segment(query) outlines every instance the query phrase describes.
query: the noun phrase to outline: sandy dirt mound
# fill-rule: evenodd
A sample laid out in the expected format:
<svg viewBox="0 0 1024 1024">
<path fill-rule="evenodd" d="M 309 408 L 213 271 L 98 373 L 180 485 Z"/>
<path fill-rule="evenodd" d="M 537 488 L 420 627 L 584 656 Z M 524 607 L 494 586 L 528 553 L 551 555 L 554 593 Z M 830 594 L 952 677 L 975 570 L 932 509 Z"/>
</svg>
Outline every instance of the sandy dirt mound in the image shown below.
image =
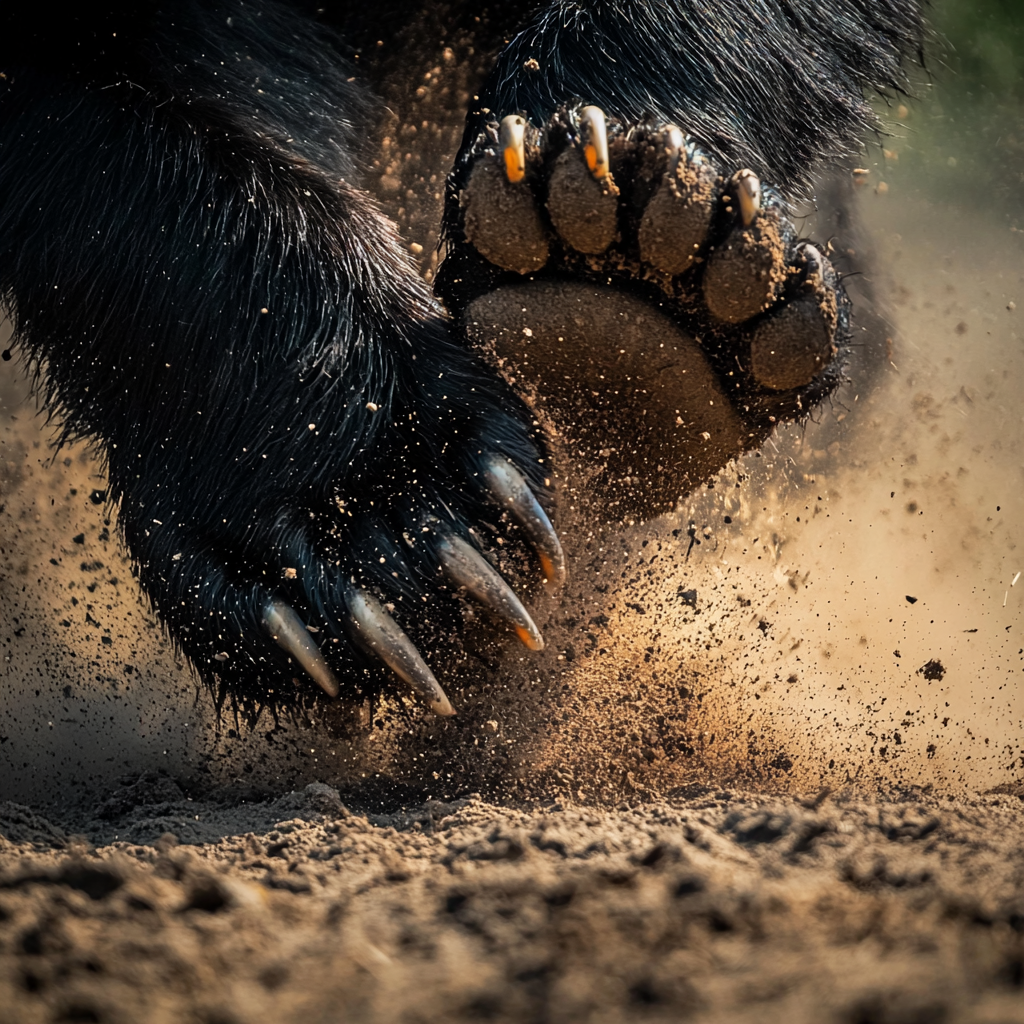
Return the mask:
<svg viewBox="0 0 1024 1024">
<path fill-rule="evenodd" d="M 18 804 L 0 804 L 0 936 L 0 1005 L 16 1009 L 16 1021 L 172 1022 L 397 1021 L 768 1021 L 870 1024 L 1024 1021 L 1024 825 L 1020 796 L 866 801 L 849 796 L 777 799 L 723 791 L 611 811 L 550 807 L 527 812 L 495 807 L 475 798 L 423 805 L 390 815 L 352 814 L 328 785 L 314 784 L 269 803 L 231 807 L 172 799 L 85 824 L 86 834 L 71 837 Z"/>
</svg>

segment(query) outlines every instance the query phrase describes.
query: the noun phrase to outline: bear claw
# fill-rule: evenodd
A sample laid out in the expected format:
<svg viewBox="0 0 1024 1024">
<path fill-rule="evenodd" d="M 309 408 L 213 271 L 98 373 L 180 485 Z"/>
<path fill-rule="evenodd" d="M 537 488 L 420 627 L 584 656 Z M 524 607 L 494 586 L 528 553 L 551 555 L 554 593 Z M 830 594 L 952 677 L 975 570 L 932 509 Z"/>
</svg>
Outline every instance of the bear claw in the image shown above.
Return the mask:
<svg viewBox="0 0 1024 1024">
<path fill-rule="evenodd" d="M 287 603 L 275 598 L 267 598 L 262 615 L 262 624 L 267 633 L 279 646 L 299 663 L 310 678 L 331 697 L 337 697 L 340 692 L 339 684 L 319 649 L 296 612 Z"/>
<path fill-rule="evenodd" d="M 303 580 L 306 602 L 330 632 L 338 633 L 339 626 L 365 655 L 389 668 L 433 712 L 444 717 L 456 714 L 452 704 L 413 641 L 389 613 L 395 608 L 367 589 L 336 575 L 311 549 L 304 548 L 308 538 L 285 551 L 283 560 L 308 568 L 304 573 L 286 572 L 285 579 Z M 544 640 L 530 613 L 505 579 L 459 529 L 429 512 L 420 517 L 418 534 L 426 535 L 420 558 L 421 572 L 434 573 L 468 594 L 508 626 L 531 652 L 544 650 Z M 522 532 L 524 541 L 537 553 L 547 583 L 561 583 L 565 574 L 565 560 L 558 537 L 526 478 L 504 458 L 493 454 L 481 458 L 476 464 L 485 497 L 506 512 Z M 265 597 L 259 617 L 264 633 L 330 697 L 337 697 L 342 687 L 310 632 L 293 605 L 278 597 Z M 404 538 L 410 549 L 418 546 L 407 533 Z M 332 580 L 324 593 L 324 572 Z"/>
<path fill-rule="evenodd" d="M 507 180 L 513 184 L 519 183 L 525 177 L 526 171 L 525 144 L 525 136 L 526 122 L 520 115 L 509 115 L 501 121 L 499 128 L 499 139 Z"/>
<path fill-rule="evenodd" d="M 414 691 L 435 714 L 446 717 L 454 716 L 455 711 L 443 689 L 410 639 L 391 617 L 378 600 L 365 590 L 351 589 L 346 597 L 351 634 L 356 643 L 368 653 L 377 657 Z"/>
<path fill-rule="evenodd" d="M 600 108 L 591 105 L 583 107 L 579 116 L 580 129 L 583 143 L 584 157 L 589 171 L 596 180 L 600 180 L 609 174 L 609 151 L 607 135 L 607 125 L 604 113 Z"/>
<path fill-rule="evenodd" d="M 684 154 L 685 141 L 681 129 L 671 124 L 662 133 L 663 146 L 668 163 L 667 171 L 670 176 L 675 175 L 680 161 Z"/>
<path fill-rule="evenodd" d="M 537 554 L 547 585 L 557 588 L 564 583 L 566 576 L 566 565 L 563 550 L 552 524 L 525 479 L 506 460 L 491 456 L 485 462 L 483 468 L 484 481 L 493 500 L 500 506 L 508 510 L 525 535 L 528 542 Z"/>
<path fill-rule="evenodd" d="M 438 530 L 439 538 L 437 553 L 443 572 L 452 582 L 461 587 L 512 627 L 518 637 L 527 648 L 534 651 L 544 650 L 544 641 L 534 622 L 518 597 L 496 570 L 465 540 L 444 530 Z"/>
<path fill-rule="evenodd" d="M 740 205 L 742 222 L 744 227 L 749 227 L 761 206 L 761 182 L 753 171 L 746 169 L 739 172 L 734 179 Z"/>
</svg>

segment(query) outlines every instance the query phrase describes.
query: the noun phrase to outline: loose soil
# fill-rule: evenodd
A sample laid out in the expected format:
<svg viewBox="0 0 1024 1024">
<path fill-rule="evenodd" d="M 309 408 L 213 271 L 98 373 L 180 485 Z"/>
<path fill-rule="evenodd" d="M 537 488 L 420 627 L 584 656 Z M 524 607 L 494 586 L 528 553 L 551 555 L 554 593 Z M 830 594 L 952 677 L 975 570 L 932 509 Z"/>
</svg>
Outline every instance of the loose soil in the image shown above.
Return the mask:
<svg viewBox="0 0 1024 1024">
<path fill-rule="evenodd" d="M 823 792 L 803 800 L 718 791 L 610 810 L 552 805 L 527 811 L 489 805 L 476 797 L 422 805 L 387 814 L 360 814 L 344 808 L 335 789 L 313 784 L 270 802 L 228 807 L 178 798 L 86 823 L 75 837 L 17 804 L 0 805 L 0 946 L 0 1003 L 20 1022 L 248 1022 L 317 1021 L 857 1022 L 1024 1021 L 1024 822 L 1020 795 L 959 800 L 908 795 L 870 801 Z"/>
</svg>

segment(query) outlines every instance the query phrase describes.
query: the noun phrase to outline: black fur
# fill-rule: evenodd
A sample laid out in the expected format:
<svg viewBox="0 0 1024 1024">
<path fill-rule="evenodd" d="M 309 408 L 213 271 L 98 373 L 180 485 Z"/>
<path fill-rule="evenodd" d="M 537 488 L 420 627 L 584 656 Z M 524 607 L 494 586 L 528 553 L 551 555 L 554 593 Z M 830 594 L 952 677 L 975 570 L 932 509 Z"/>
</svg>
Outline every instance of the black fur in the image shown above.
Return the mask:
<svg viewBox="0 0 1024 1024">
<path fill-rule="evenodd" d="M 80 2 L 73 18 L 56 28 L 25 4 L 0 16 L 0 293 L 14 321 L 17 344 L 39 373 L 46 404 L 61 415 L 65 434 L 93 438 L 106 459 L 120 526 L 146 592 L 204 680 L 248 705 L 295 700 L 289 665 L 258 626 L 265 596 L 278 592 L 322 631 L 323 647 L 356 687 L 375 666 L 351 646 L 342 626 L 345 587 L 368 586 L 396 605 L 396 619 L 422 640 L 430 635 L 423 608 L 445 629 L 452 602 L 422 600 L 442 590 L 431 550 L 402 540 L 429 513 L 464 535 L 494 520 L 475 476 L 482 454 L 505 454 L 544 494 L 545 454 L 528 409 L 466 346 L 413 267 L 394 228 L 361 185 L 378 110 L 369 88 L 397 66 L 419 71 L 415 53 L 394 50 L 423 3 L 336 4 L 323 14 L 339 36 L 295 5 L 182 0 L 156 8 Z M 820 160 L 849 152 L 872 119 L 863 89 L 902 87 L 901 59 L 922 45 L 917 0 L 779 0 L 607 0 L 487 5 L 424 0 L 453 31 L 476 32 L 478 48 L 496 52 L 494 70 L 475 94 L 454 184 L 484 120 L 522 110 L 538 123 L 573 98 L 597 103 L 619 118 L 675 121 L 731 166 L 749 165 L 788 196 L 806 189 Z"/>
<path fill-rule="evenodd" d="M 584 3 L 560 0 L 543 7 L 502 53 L 480 96 L 482 106 L 504 112 L 521 108 L 534 123 L 541 123 L 561 104 L 581 97 L 624 121 L 655 119 L 677 124 L 727 165 L 751 168 L 788 196 L 809 188 L 822 159 L 834 159 L 854 151 L 876 119 L 864 96 L 864 89 L 901 90 L 905 82 L 902 57 L 922 50 L 920 8 L 916 0 L 667 0 L 628 3 L 606 0 Z M 536 72 L 525 68 L 531 58 L 539 64 Z"/>
</svg>

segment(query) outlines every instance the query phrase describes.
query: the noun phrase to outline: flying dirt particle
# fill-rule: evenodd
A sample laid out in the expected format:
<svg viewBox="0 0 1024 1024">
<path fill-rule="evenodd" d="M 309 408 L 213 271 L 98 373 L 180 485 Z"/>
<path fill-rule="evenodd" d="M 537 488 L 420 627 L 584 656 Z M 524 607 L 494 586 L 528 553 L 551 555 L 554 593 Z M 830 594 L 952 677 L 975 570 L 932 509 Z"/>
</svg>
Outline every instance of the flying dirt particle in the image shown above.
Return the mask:
<svg viewBox="0 0 1024 1024">
<path fill-rule="evenodd" d="M 946 670 L 941 661 L 932 658 L 916 671 L 923 676 L 926 680 L 931 681 L 940 680 L 944 677 Z"/>
<path fill-rule="evenodd" d="M 915 597 L 910 595 L 906 595 L 906 600 L 911 604 L 917 603 L 918 599 Z"/>
</svg>

